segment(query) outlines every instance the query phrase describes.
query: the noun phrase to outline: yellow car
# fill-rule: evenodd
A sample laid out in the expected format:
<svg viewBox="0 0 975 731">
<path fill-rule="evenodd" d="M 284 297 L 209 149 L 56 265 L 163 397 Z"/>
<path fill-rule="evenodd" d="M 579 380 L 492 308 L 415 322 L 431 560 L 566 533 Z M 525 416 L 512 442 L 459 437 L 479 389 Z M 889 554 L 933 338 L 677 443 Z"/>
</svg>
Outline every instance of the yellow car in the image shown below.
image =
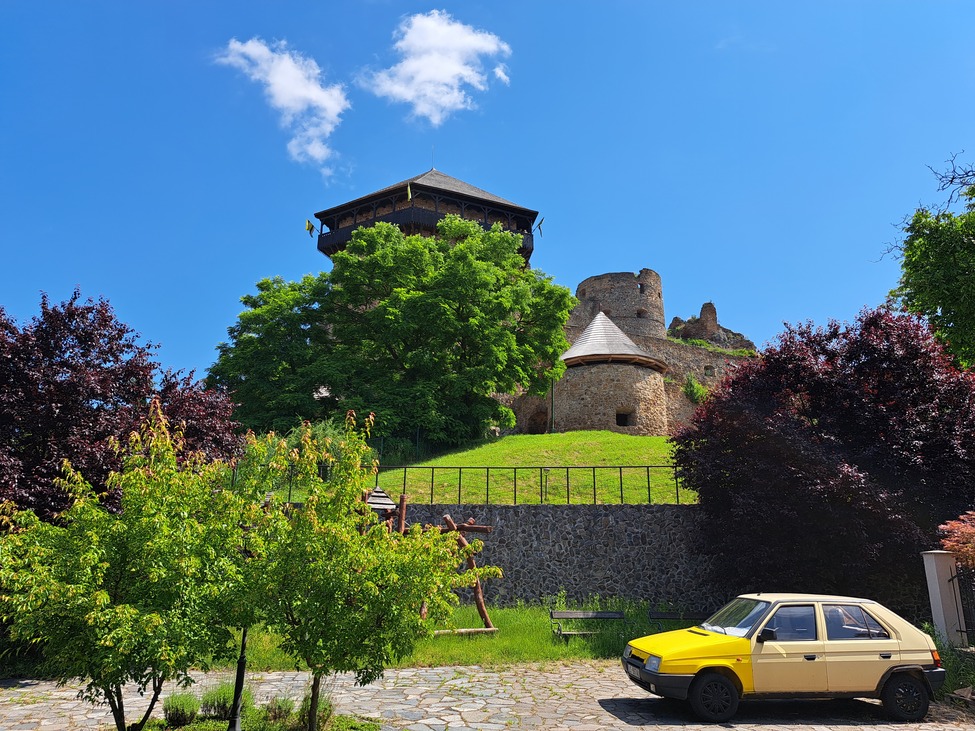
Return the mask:
<svg viewBox="0 0 975 731">
<path fill-rule="evenodd" d="M 631 682 L 656 695 L 688 701 L 695 714 L 705 721 L 724 722 L 735 716 L 740 698 L 834 698 L 867 697 L 880 698 L 887 713 L 897 721 L 918 721 L 926 715 L 932 694 L 944 683 L 945 673 L 931 637 L 875 601 L 850 597 L 804 594 L 756 594 L 740 595 L 701 624 L 691 628 L 655 634 L 630 641 L 624 652 L 621 663 Z"/>
</svg>

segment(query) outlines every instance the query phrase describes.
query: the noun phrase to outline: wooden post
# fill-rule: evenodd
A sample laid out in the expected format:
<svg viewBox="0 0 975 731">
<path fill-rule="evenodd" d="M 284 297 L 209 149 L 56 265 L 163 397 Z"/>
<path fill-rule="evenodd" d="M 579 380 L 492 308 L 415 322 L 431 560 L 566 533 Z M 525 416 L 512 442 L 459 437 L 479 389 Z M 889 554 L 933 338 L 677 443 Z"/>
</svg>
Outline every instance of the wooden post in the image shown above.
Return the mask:
<svg viewBox="0 0 975 731">
<path fill-rule="evenodd" d="M 405 492 L 400 495 L 398 517 L 398 532 L 405 535 L 406 529 L 406 511 L 407 497 Z"/>
<path fill-rule="evenodd" d="M 476 579 L 473 587 L 475 604 L 484 624 L 485 628 L 494 629 L 487 610 L 481 585 L 479 579 Z M 463 534 L 464 527 L 459 528 L 449 515 L 444 515 L 445 523 L 449 529 L 458 532 L 457 544 L 463 548 L 469 545 Z M 472 555 L 467 559 L 468 567 L 475 570 L 476 564 L 474 559 Z"/>
</svg>

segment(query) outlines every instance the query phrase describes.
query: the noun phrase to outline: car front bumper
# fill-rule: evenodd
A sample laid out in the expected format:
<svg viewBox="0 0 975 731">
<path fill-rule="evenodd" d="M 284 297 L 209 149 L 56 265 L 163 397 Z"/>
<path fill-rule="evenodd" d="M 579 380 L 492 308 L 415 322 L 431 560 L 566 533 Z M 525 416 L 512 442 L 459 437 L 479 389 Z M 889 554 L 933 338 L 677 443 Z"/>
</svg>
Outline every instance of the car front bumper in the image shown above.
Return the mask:
<svg viewBox="0 0 975 731">
<path fill-rule="evenodd" d="M 623 658 L 621 662 L 628 678 L 635 684 L 645 690 L 660 696 L 682 700 L 686 700 L 689 687 L 695 676 L 691 675 L 684 675 L 664 674 L 647 671 L 639 661 Z"/>
</svg>

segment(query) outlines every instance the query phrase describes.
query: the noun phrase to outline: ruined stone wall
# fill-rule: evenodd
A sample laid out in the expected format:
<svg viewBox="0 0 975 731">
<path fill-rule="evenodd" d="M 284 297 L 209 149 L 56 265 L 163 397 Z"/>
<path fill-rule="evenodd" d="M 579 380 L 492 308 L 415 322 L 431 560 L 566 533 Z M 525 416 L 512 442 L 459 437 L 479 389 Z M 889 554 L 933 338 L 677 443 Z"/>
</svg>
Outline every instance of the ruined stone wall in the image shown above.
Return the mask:
<svg viewBox="0 0 975 731">
<path fill-rule="evenodd" d="M 634 334 L 666 338 L 661 278 L 657 273 L 649 269 L 644 269 L 636 274 L 629 272 L 603 274 L 588 278 L 577 287 L 576 293 L 579 303 L 573 310 L 566 327 L 568 339 L 573 342 L 589 324 L 598 312 L 602 311 L 625 333 L 633 339 Z"/>
<path fill-rule="evenodd" d="M 554 430 L 558 432 L 570 430 L 606 430 L 632 435 L 667 434 L 667 413 L 662 375 L 653 369 L 624 363 L 603 363 L 569 368 L 554 387 Z"/>
<path fill-rule="evenodd" d="M 538 601 L 564 590 L 571 600 L 580 601 L 592 595 L 622 597 L 695 609 L 711 609 L 723 603 L 724 597 L 716 596 L 708 582 L 712 560 L 705 554 L 701 532 L 701 517 L 697 506 L 671 505 L 518 506 L 484 505 L 409 505 L 409 523 L 442 525 L 442 516 L 449 513 L 458 524 L 473 516 L 478 524 L 494 526 L 494 532 L 480 537 L 485 545 L 477 564 L 500 566 L 505 578 L 484 582 L 485 597 L 496 605 L 510 605 L 520 601 Z"/>
</svg>

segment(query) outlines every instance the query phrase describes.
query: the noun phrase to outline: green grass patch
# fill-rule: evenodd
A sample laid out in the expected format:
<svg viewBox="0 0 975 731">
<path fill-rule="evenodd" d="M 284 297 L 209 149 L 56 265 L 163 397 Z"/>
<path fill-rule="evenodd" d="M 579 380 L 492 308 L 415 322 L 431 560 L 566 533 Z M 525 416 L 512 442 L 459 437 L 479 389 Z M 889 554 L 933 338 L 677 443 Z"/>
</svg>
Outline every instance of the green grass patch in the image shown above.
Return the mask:
<svg viewBox="0 0 975 731">
<path fill-rule="evenodd" d="M 634 436 L 605 431 L 580 431 L 556 434 L 507 436 L 471 449 L 457 451 L 407 467 L 382 469 L 377 479 L 377 485 L 394 497 L 405 492 L 412 503 L 555 504 L 664 504 L 697 502 L 696 493 L 675 487 L 672 447 L 666 436 Z"/>
<path fill-rule="evenodd" d="M 441 635 L 421 640 L 410 655 L 400 658 L 392 667 L 429 667 L 478 664 L 487 667 L 499 667 L 522 663 L 602 659 L 618 657 L 629 639 L 658 631 L 655 623 L 651 625 L 647 617 L 648 603 L 615 598 L 593 598 L 580 604 L 566 604 L 564 597 L 552 597 L 548 603 L 489 608 L 490 619 L 498 631 L 492 634 L 460 635 Z M 572 637 L 567 641 L 553 634 L 549 613 L 550 608 L 559 608 L 624 611 L 627 621 L 580 621 L 573 624 L 572 629 L 595 630 L 595 635 Z M 248 670 L 285 671 L 296 669 L 294 661 L 280 651 L 267 653 L 259 660 L 251 654 L 251 646 L 275 647 L 280 639 L 262 627 L 254 627 L 248 632 Z M 449 620 L 436 629 L 481 628 L 483 624 L 474 605 L 460 605 L 455 608 Z M 663 622 L 663 630 L 690 626 L 692 622 Z M 232 669 L 234 664 L 228 661 L 222 669 Z"/>
</svg>

